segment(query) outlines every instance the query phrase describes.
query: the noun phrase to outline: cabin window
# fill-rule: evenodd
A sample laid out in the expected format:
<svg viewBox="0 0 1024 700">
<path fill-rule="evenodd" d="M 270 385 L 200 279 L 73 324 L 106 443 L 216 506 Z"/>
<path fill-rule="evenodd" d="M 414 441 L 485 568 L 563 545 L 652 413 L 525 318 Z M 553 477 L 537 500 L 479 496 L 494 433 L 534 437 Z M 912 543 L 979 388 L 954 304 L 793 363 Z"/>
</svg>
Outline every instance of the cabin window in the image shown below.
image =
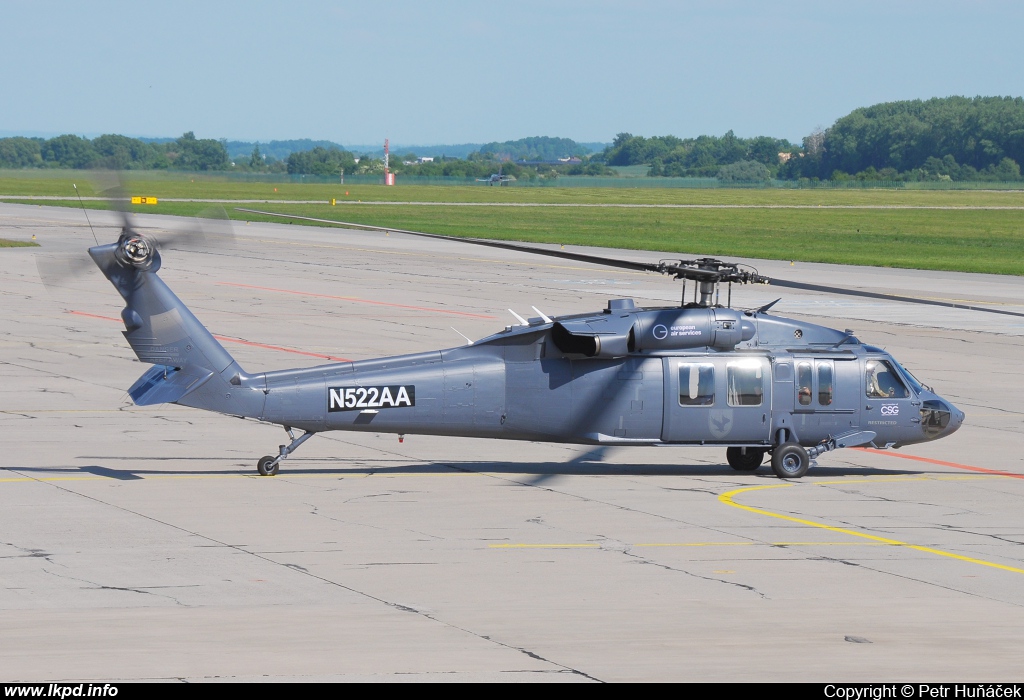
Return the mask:
<svg viewBox="0 0 1024 700">
<path fill-rule="evenodd" d="M 818 404 L 821 406 L 831 406 L 833 399 L 833 368 L 830 362 L 820 362 L 817 364 L 818 386 Z"/>
<path fill-rule="evenodd" d="M 714 367 L 710 364 L 680 364 L 679 369 L 679 405 L 707 406 L 714 405 Z"/>
<path fill-rule="evenodd" d="M 728 401 L 729 406 L 756 406 L 761 405 L 763 397 L 763 372 L 762 363 L 757 360 L 749 360 L 729 363 L 727 367 Z"/>
<path fill-rule="evenodd" d="M 869 359 L 866 364 L 865 376 L 866 380 L 866 394 L 868 398 L 905 398 L 910 396 L 909 392 L 897 373 L 889 362 L 883 360 Z"/>
<path fill-rule="evenodd" d="M 802 406 L 809 406 L 812 401 L 812 369 L 809 362 L 802 362 L 797 365 L 797 391 L 798 403 Z"/>
</svg>

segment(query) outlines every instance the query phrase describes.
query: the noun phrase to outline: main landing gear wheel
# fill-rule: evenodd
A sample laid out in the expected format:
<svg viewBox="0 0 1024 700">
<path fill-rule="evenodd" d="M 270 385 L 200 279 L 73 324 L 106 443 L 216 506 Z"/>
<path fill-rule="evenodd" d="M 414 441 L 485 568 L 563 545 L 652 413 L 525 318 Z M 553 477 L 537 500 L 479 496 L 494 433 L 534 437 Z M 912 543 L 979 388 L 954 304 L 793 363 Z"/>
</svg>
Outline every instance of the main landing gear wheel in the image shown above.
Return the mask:
<svg viewBox="0 0 1024 700">
<path fill-rule="evenodd" d="M 270 456 L 265 456 L 258 461 L 257 466 L 258 473 L 263 476 L 273 476 L 277 474 L 279 469 L 278 460 Z"/>
<path fill-rule="evenodd" d="M 762 463 L 766 453 L 765 449 L 750 447 L 746 448 L 738 447 L 728 447 L 726 453 L 728 464 L 735 470 L 743 472 L 749 472 L 757 470 Z"/>
<path fill-rule="evenodd" d="M 810 458 L 806 450 L 796 442 L 786 442 L 773 450 L 771 463 L 773 472 L 781 479 L 795 479 L 804 476 L 808 471 L 810 464 Z"/>
</svg>

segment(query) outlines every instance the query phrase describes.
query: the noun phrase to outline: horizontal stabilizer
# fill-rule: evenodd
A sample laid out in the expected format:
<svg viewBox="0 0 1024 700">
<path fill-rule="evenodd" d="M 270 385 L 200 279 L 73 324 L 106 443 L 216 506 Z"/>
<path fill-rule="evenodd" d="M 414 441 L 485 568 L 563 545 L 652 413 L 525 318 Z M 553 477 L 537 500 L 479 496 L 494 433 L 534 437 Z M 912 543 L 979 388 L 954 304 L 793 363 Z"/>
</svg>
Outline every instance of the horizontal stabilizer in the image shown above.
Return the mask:
<svg viewBox="0 0 1024 700">
<path fill-rule="evenodd" d="M 128 391 L 135 405 L 152 405 L 162 403 L 176 402 L 189 393 L 197 389 L 212 377 L 214 373 L 210 370 L 191 365 L 179 370 L 164 366 L 155 366 L 142 375 Z"/>
</svg>

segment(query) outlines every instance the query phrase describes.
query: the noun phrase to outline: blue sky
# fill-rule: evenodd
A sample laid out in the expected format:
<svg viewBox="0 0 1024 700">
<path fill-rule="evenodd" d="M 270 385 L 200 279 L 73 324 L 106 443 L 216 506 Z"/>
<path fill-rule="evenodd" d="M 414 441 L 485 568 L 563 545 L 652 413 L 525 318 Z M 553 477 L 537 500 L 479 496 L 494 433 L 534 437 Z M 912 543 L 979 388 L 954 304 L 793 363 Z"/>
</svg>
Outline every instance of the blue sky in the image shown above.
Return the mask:
<svg viewBox="0 0 1024 700">
<path fill-rule="evenodd" d="M 714 2 L 506 0 L 483 2 L 215 2 L 3 1 L 0 46 L 0 134 L 121 133 L 136 136 L 175 136 L 192 129 L 198 137 L 249 140 L 316 138 L 351 144 L 377 143 L 422 144 L 499 141 L 537 135 L 561 136 L 583 141 L 610 141 L 616 133 L 691 136 L 732 131 L 741 136 L 770 135 L 795 140 L 860 106 L 895 100 L 954 95 L 1024 95 L 1024 61 L 1020 48 L 1024 3 L 1007 1 L 753 2 L 722 0 Z"/>
</svg>

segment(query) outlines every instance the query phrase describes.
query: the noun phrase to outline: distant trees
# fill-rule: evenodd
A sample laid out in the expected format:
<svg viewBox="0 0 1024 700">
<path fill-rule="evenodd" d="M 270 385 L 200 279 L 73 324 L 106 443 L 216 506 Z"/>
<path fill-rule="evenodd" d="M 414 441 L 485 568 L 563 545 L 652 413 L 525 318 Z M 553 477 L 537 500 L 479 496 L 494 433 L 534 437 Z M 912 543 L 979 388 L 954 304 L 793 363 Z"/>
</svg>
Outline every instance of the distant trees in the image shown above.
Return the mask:
<svg viewBox="0 0 1024 700">
<path fill-rule="evenodd" d="M 798 147 L 787 140 L 764 136 L 742 138 L 729 131 L 721 136 L 678 137 L 673 135 L 645 137 L 622 132 L 602 152 L 588 155 L 586 147 L 568 138 L 538 137 L 484 144 L 463 159 L 439 157 L 432 163 L 403 163 L 401 157 L 391 160 L 392 171 L 409 176 L 486 177 L 499 170 L 518 179 L 551 178 L 566 175 L 611 175 L 614 167 L 646 165 L 650 176 L 717 177 L 725 181 L 778 179 L 884 180 L 1019 181 L 1024 160 L 1024 97 L 949 97 L 886 103 L 854 110 L 827 129 L 816 128 Z M 258 144 L 198 139 L 189 131 L 173 141 L 153 142 L 110 134 L 91 140 L 70 134 L 47 139 L 17 137 L 0 139 L 0 168 L 67 168 L 168 169 L 195 171 L 233 170 L 323 175 L 378 173 L 384 168 L 380 157 L 359 157 L 331 142 L 304 140 Z M 566 156 L 581 156 L 581 164 L 522 166 L 510 162 L 515 159 L 553 161 Z M 237 162 L 231 162 L 228 149 L 243 146 L 248 150 L 231 152 Z"/>
<path fill-rule="evenodd" d="M 771 172 L 767 166 L 760 162 L 752 160 L 743 160 L 720 167 L 717 174 L 719 180 L 732 182 L 745 181 L 766 181 L 770 179 Z"/>
<path fill-rule="evenodd" d="M 210 139 L 196 139 L 192 132 L 188 132 L 173 142 L 158 144 L 113 134 L 104 135 L 92 140 L 73 135 L 64 135 L 48 139 L 32 139 L 17 137 L 0 139 L 0 168 L 20 168 L 33 167 L 82 169 L 97 168 L 126 170 L 139 169 L 222 170 L 230 166 L 223 143 Z"/>
<path fill-rule="evenodd" d="M 97 167 L 122 170 L 131 169 L 167 169 L 170 164 L 165 149 L 157 145 L 118 135 L 103 135 L 93 140 L 91 145 L 98 158 L 87 167 Z"/>
<path fill-rule="evenodd" d="M 227 168 L 229 163 L 226 147 L 221 142 L 211 139 L 196 139 L 194 133 L 190 131 L 167 146 L 167 156 L 172 168 L 184 170 L 223 170 Z"/>
<path fill-rule="evenodd" d="M 648 164 L 650 176 L 717 177 L 726 180 L 762 178 L 764 170 L 730 166 L 755 162 L 766 167 L 770 176 L 782 179 L 933 180 L 972 181 L 1021 180 L 1020 164 L 1024 162 L 1024 98 L 996 97 L 952 97 L 887 103 L 854 110 L 827 129 L 816 128 L 797 148 L 786 140 L 763 136 L 747 139 L 736 137 L 731 131 L 720 137 L 711 136 L 683 139 L 673 136 L 642 137 L 620 132 L 610 147 L 594 158 L 613 166 Z"/>
<path fill-rule="evenodd" d="M 53 167 L 87 168 L 97 159 L 97 155 L 89 140 L 72 135 L 62 135 L 44 142 L 41 147 L 41 153 L 44 163 Z"/>
<path fill-rule="evenodd" d="M 737 137 L 731 130 L 721 137 L 706 136 L 684 139 L 674 136 L 658 136 L 647 138 L 626 133 L 618 134 L 610 147 L 597 157 L 611 166 L 622 166 L 650 164 L 650 176 L 703 177 L 716 177 L 723 166 L 744 162 L 754 162 L 762 164 L 771 174 L 779 169 L 779 153 L 794 150 L 793 144 L 786 140 L 763 136 L 747 139 Z"/>
<path fill-rule="evenodd" d="M 287 172 L 291 174 L 310 174 L 326 176 L 333 175 L 339 175 L 343 167 L 350 174 L 355 172 L 356 166 L 354 154 L 333 147 L 329 148 L 318 146 L 310 150 L 291 153 L 287 159 Z"/>
<path fill-rule="evenodd" d="M 0 167 L 7 168 L 25 168 L 42 166 L 41 145 L 44 141 L 40 139 L 34 139 L 22 137 L 0 138 Z"/>
<path fill-rule="evenodd" d="M 842 118 L 824 132 L 819 131 L 804 139 L 804 157 L 790 159 L 779 176 L 798 177 L 875 179 L 885 170 L 894 180 L 1020 180 L 1019 164 L 1024 161 L 1024 99 L 1007 97 L 948 97 L 885 103 L 855 110 Z"/>
<path fill-rule="evenodd" d="M 520 139 L 514 141 L 494 142 L 482 145 L 476 153 L 471 153 L 466 160 L 494 159 L 503 160 L 509 159 L 516 160 L 554 160 L 568 156 L 581 157 L 590 153 L 589 149 L 568 138 L 543 137 L 539 136 Z"/>
</svg>

